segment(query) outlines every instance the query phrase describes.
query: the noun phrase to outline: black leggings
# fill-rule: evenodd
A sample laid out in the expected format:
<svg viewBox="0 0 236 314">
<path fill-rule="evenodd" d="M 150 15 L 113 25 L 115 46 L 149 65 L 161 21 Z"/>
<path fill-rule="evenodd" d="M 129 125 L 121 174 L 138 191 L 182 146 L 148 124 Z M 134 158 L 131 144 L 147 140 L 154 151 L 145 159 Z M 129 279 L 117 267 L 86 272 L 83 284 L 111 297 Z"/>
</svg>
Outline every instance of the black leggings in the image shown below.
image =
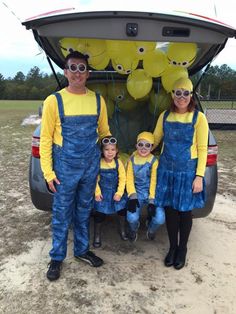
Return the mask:
<svg viewBox="0 0 236 314">
<path fill-rule="evenodd" d="M 105 219 L 107 215 L 108 214 L 106 214 L 99 212 L 96 211 L 94 214 L 94 219 L 95 223 L 102 223 Z M 119 211 L 116 213 L 120 216 L 126 216 L 126 209 L 123 209 Z"/>
<path fill-rule="evenodd" d="M 180 249 L 184 249 L 187 248 L 187 244 L 189 236 L 191 231 L 192 225 L 192 211 L 181 212 L 170 207 L 166 207 L 165 209 L 166 223 L 167 230 L 170 244 L 170 248 L 174 248 L 179 247 Z"/>
</svg>

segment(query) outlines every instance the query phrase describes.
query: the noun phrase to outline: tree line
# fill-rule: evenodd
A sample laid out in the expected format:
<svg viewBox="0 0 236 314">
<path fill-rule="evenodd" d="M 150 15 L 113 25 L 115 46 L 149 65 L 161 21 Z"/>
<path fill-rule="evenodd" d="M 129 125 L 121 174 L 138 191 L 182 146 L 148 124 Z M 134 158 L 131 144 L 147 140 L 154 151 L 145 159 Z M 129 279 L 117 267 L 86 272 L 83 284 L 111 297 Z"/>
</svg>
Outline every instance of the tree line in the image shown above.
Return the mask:
<svg viewBox="0 0 236 314">
<path fill-rule="evenodd" d="M 36 65 L 35 67 L 31 68 L 27 75 L 25 75 L 20 71 L 12 78 L 5 78 L 0 72 L 0 99 L 9 100 L 42 100 L 44 99 L 58 88 L 57 83 L 53 74 L 49 75 L 42 72 Z M 236 99 L 236 71 L 225 64 L 220 66 L 211 66 L 206 73 L 197 89 L 198 93 L 205 99 Z M 66 84 L 64 76 L 58 72 L 57 75 L 60 82 L 64 85 Z M 195 84 L 203 73 L 198 73 L 193 77 L 193 81 Z"/>
</svg>

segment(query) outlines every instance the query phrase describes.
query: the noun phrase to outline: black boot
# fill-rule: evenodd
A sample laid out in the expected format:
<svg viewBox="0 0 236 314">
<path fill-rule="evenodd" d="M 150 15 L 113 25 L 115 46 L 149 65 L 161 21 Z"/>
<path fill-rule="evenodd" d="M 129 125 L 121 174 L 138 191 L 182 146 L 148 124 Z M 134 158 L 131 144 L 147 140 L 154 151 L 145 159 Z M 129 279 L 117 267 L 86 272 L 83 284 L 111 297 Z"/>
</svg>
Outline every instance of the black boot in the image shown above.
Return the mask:
<svg viewBox="0 0 236 314">
<path fill-rule="evenodd" d="M 175 263 L 175 259 L 177 250 L 176 246 L 175 248 L 170 248 L 168 253 L 167 254 L 165 258 L 164 263 L 166 267 L 170 267 L 174 265 Z"/>
<path fill-rule="evenodd" d="M 174 264 L 174 268 L 178 270 L 179 270 L 185 266 L 186 257 L 187 249 L 188 248 L 178 248 L 176 255 L 176 256 Z"/>
<path fill-rule="evenodd" d="M 119 216 L 118 214 L 119 226 L 119 233 L 122 240 L 127 241 L 128 239 L 127 233 L 126 218 L 125 216 Z"/>
<path fill-rule="evenodd" d="M 102 244 L 101 239 L 101 229 L 102 223 L 100 223 L 94 222 L 94 233 L 93 244 L 94 248 L 98 248 L 101 247 Z"/>
</svg>

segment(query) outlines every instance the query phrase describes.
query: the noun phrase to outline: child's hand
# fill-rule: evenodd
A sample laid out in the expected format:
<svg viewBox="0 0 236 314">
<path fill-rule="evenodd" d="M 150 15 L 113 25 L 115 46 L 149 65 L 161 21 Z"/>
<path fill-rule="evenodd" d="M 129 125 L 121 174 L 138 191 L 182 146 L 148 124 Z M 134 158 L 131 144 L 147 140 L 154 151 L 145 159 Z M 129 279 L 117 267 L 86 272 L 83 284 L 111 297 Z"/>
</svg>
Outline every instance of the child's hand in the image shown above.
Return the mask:
<svg viewBox="0 0 236 314">
<path fill-rule="evenodd" d="M 135 213 L 136 211 L 136 207 L 140 207 L 140 205 L 138 199 L 130 199 L 128 202 L 128 211 L 132 213 Z"/>
<path fill-rule="evenodd" d="M 113 200 L 119 202 L 121 198 L 121 196 L 117 194 L 115 194 L 113 198 Z"/>
<path fill-rule="evenodd" d="M 203 178 L 198 176 L 196 176 L 194 180 L 192 185 L 193 193 L 197 193 L 202 192 L 203 188 Z"/>
<path fill-rule="evenodd" d="M 97 195 L 96 197 L 95 195 L 95 199 L 97 202 L 101 202 L 103 198 L 103 196 L 101 195 Z"/>
</svg>

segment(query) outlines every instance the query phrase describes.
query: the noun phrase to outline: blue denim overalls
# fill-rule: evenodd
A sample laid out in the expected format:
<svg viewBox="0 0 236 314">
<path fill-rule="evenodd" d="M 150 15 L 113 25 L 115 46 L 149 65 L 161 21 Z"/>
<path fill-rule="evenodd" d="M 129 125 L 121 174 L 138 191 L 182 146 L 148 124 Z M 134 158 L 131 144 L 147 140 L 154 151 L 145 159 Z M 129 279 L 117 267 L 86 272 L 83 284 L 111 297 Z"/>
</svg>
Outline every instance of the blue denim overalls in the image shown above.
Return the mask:
<svg viewBox="0 0 236 314">
<path fill-rule="evenodd" d="M 89 248 L 89 221 L 92 204 L 99 167 L 100 159 L 100 150 L 97 143 L 98 136 L 97 132 L 98 120 L 100 113 L 100 96 L 96 94 L 97 108 L 97 114 L 93 115 L 71 116 L 65 116 L 62 98 L 59 93 L 55 93 L 57 100 L 62 130 L 63 142 L 62 147 L 53 144 L 53 168 L 60 183 L 56 187 L 57 191 L 54 195 L 52 218 L 53 246 L 50 252 L 50 257 L 54 260 L 62 261 L 66 257 L 68 230 L 72 223 L 74 231 L 74 255 L 78 256 L 87 252 Z"/>
<path fill-rule="evenodd" d="M 131 160 L 133 167 L 134 177 L 135 183 L 135 187 L 140 207 L 136 207 L 136 212 L 132 213 L 127 210 L 127 220 L 132 231 L 138 232 L 137 231 L 140 225 L 139 221 L 141 213 L 142 207 L 149 204 L 149 190 L 150 186 L 151 170 L 152 166 L 156 159 L 157 158 L 153 156 L 152 162 L 147 162 L 141 165 L 134 163 L 134 155 Z M 148 227 L 149 231 L 154 233 L 160 225 L 165 222 L 165 216 L 163 208 L 156 208 L 156 214 L 151 220 Z"/>
<path fill-rule="evenodd" d="M 190 151 L 193 140 L 194 130 L 194 126 L 197 120 L 198 115 L 198 111 L 195 109 L 193 116 L 192 122 L 190 123 L 170 122 L 166 120 L 169 113 L 169 111 L 165 111 L 163 119 L 163 126 L 164 136 L 163 140 L 164 144 L 164 148 L 159 160 L 158 172 L 157 172 L 156 205 L 164 207 L 169 206 L 180 211 L 189 211 L 195 208 L 203 208 L 205 201 L 205 183 L 203 180 L 203 192 L 197 193 L 192 193 L 192 184 L 196 175 L 197 161 L 199 159 L 191 159 L 191 151 Z"/>
<path fill-rule="evenodd" d="M 119 202 L 113 200 L 113 198 L 117 190 L 118 184 L 118 170 L 119 164 L 117 159 L 115 159 L 116 167 L 117 168 L 111 169 L 100 169 L 99 176 L 100 174 L 100 179 L 99 184 L 103 198 L 101 202 L 97 202 L 95 201 L 94 207 L 96 211 L 106 214 L 112 214 L 117 212 L 122 209 L 126 208 L 127 197 L 125 193 Z"/>
</svg>

